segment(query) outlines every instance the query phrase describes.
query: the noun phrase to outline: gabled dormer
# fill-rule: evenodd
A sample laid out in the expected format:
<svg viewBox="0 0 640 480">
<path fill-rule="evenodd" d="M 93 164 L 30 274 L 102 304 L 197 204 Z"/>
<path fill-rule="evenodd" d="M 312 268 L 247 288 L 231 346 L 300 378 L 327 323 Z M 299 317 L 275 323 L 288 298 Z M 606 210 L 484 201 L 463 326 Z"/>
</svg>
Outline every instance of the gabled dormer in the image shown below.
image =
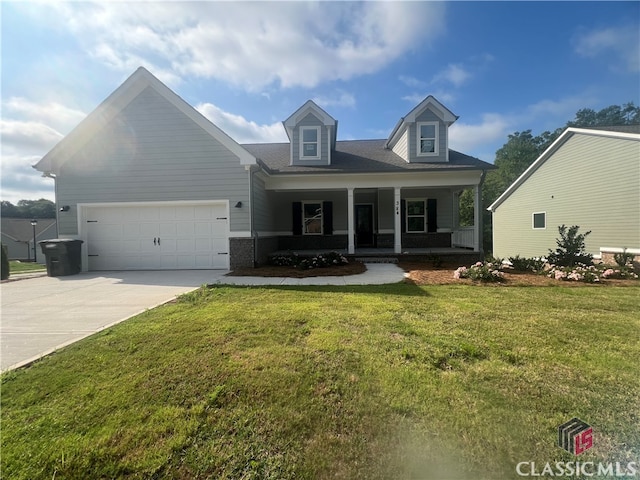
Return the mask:
<svg viewBox="0 0 640 480">
<path fill-rule="evenodd" d="M 432 162 L 449 162 L 448 131 L 449 126 L 459 118 L 432 96 L 428 96 L 397 123 L 387 141 L 386 146 L 409 163 Z"/>
<path fill-rule="evenodd" d="M 337 121 L 312 101 L 308 100 L 307 102 L 282 123 L 290 141 L 290 165 L 331 165 L 331 153 L 335 148 L 337 125 Z"/>
</svg>

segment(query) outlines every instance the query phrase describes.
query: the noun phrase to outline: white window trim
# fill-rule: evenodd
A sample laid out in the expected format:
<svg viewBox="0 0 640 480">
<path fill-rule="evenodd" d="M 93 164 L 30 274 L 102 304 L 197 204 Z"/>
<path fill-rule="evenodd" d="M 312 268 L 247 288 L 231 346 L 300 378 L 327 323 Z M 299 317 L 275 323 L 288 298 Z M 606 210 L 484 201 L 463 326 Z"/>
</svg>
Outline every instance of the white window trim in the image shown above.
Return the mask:
<svg viewBox="0 0 640 480">
<path fill-rule="evenodd" d="M 416 233 L 427 233 L 427 198 L 406 198 L 405 201 L 405 233 L 411 234 Z M 409 231 L 409 212 L 408 203 L 411 202 L 422 202 L 424 206 L 424 215 L 411 215 L 411 217 L 424 217 L 423 230 L 419 231 L 413 230 Z"/>
<path fill-rule="evenodd" d="M 299 129 L 299 159 L 303 161 L 306 160 L 317 160 L 321 159 L 321 126 L 300 126 Z M 304 150 L 304 133 L 303 135 L 304 130 L 316 130 L 316 135 L 317 156 L 303 156 Z M 313 143 L 311 142 L 305 142 L 307 143 Z"/>
<path fill-rule="evenodd" d="M 420 122 L 416 123 L 416 150 L 417 156 L 425 157 L 426 156 L 439 156 L 439 122 L 428 121 L 430 122 Z M 420 134 L 421 128 L 424 125 L 432 125 L 435 127 L 434 152 L 426 153 L 421 153 L 421 140 L 422 138 Z"/>
<path fill-rule="evenodd" d="M 308 200 L 306 201 L 302 201 L 302 213 L 301 211 L 302 219 L 302 235 L 324 235 L 324 221 L 323 200 Z M 320 233 L 312 233 L 306 232 L 305 223 L 305 204 L 319 204 L 321 212 L 320 215 Z"/>
<path fill-rule="evenodd" d="M 546 230 L 547 219 L 546 218 L 546 211 L 541 211 L 543 212 L 533 212 L 531 217 L 531 221 L 532 229 L 537 230 Z M 541 214 L 545 215 L 544 216 L 544 227 L 535 227 L 535 223 L 534 220 L 535 215 L 539 215 Z"/>
</svg>

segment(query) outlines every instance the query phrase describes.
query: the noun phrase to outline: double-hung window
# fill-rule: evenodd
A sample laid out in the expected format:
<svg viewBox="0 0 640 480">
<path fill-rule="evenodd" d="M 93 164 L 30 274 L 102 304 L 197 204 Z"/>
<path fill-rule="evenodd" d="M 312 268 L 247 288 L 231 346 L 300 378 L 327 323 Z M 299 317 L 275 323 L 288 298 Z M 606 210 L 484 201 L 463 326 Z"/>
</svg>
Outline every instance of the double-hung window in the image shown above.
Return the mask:
<svg viewBox="0 0 640 480">
<path fill-rule="evenodd" d="M 300 127 L 300 159 L 320 159 L 320 127 Z"/>
<path fill-rule="evenodd" d="M 422 199 L 406 199 L 406 231 L 410 233 L 426 232 L 426 200 Z"/>
<path fill-rule="evenodd" d="M 419 122 L 417 125 L 417 156 L 438 156 L 438 131 L 439 127 L 437 122 Z"/>
<path fill-rule="evenodd" d="M 314 235 L 312 234 L 323 235 L 323 217 L 322 202 L 303 202 L 302 208 L 303 222 L 303 234 Z"/>
</svg>

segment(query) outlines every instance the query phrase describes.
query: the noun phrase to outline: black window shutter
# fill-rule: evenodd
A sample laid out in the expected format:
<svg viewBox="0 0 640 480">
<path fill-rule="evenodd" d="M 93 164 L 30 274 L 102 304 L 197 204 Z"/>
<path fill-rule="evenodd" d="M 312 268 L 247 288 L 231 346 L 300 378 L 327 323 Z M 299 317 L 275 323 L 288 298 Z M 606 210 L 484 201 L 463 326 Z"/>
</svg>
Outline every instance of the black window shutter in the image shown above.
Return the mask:
<svg viewBox="0 0 640 480">
<path fill-rule="evenodd" d="M 293 235 L 302 235 L 302 202 L 292 202 L 292 229 Z"/>
<path fill-rule="evenodd" d="M 323 231 L 325 235 L 333 235 L 333 210 L 331 201 L 326 201 L 322 203 L 323 215 Z"/>
<path fill-rule="evenodd" d="M 437 232 L 437 199 L 427 199 L 427 232 L 432 233 Z"/>
<path fill-rule="evenodd" d="M 403 199 L 401 199 L 400 211 L 401 219 L 401 232 L 404 233 L 406 232 L 406 201 Z"/>
</svg>

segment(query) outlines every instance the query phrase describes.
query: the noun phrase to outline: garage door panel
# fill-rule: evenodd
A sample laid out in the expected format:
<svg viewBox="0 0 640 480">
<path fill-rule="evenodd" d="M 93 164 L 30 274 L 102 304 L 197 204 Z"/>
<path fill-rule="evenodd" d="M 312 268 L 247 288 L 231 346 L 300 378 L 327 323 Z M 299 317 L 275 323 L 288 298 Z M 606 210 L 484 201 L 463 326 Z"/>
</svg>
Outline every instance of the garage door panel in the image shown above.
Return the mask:
<svg viewBox="0 0 640 480">
<path fill-rule="evenodd" d="M 186 222 L 181 222 L 178 226 L 176 234 L 179 237 L 193 237 L 196 233 L 195 224 L 191 221 Z"/>
<path fill-rule="evenodd" d="M 164 222 L 159 224 L 159 234 L 161 237 L 164 236 L 168 236 L 175 237 L 177 234 L 177 227 L 176 223 L 164 223 Z"/>
<path fill-rule="evenodd" d="M 142 206 L 138 205 L 105 207 L 86 207 L 85 218 L 92 220 L 85 224 L 86 231 L 83 235 L 87 240 L 87 250 L 90 270 L 161 269 L 228 268 L 228 229 L 227 206 L 222 204 L 209 204 L 207 205 L 184 205 Z"/>
</svg>

